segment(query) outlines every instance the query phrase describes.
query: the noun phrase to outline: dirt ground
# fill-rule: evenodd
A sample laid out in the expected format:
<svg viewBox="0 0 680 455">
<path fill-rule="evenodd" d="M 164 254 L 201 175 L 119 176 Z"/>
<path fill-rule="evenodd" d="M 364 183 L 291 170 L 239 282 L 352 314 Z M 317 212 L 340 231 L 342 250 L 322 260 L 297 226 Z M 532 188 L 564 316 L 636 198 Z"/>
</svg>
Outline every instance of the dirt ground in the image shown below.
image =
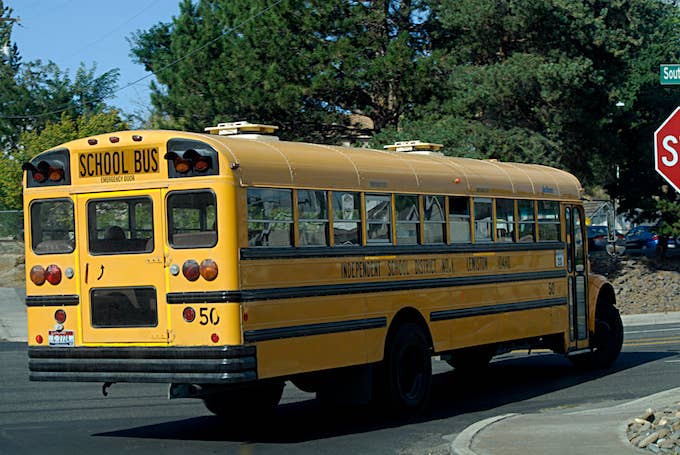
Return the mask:
<svg viewBox="0 0 680 455">
<path fill-rule="evenodd" d="M 613 283 L 617 297 L 617 304 L 622 314 L 633 314 L 680 311 L 680 257 L 659 260 L 636 256 L 615 258 L 604 255 L 591 257 L 591 270 L 607 277 Z M 25 278 L 24 249 L 23 243 L 6 240 L 0 240 L 0 287 L 23 287 Z"/>
</svg>

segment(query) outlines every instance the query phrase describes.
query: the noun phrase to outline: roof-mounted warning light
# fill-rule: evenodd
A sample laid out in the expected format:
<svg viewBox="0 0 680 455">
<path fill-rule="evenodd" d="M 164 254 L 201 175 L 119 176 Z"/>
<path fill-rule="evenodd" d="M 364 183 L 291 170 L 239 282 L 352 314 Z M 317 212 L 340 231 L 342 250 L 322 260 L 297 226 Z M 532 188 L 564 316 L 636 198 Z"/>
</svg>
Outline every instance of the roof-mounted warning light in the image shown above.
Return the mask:
<svg viewBox="0 0 680 455">
<path fill-rule="evenodd" d="M 410 141 L 398 141 L 393 144 L 384 146 L 385 149 L 398 152 L 406 152 L 420 154 L 429 154 L 444 155 L 439 151 L 443 146 L 443 144 L 428 143 L 417 140 L 412 140 Z"/>
<path fill-rule="evenodd" d="M 245 121 L 237 121 L 239 122 L 219 123 L 217 126 L 204 128 L 206 131 L 212 134 L 223 136 L 233 136 L 243 138 L 274 140 L 278 140 L 278 137 L 274 136 L 275 133 L 278 127 L 273 125 L 255 124 Z"/>
</svg>

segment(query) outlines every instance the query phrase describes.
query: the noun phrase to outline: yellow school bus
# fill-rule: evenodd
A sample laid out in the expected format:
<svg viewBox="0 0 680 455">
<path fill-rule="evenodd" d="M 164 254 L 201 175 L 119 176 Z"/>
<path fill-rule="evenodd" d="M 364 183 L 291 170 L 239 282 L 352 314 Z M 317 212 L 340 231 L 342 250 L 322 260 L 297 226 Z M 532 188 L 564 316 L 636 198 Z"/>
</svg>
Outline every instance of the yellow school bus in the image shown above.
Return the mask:
<svg viewBox="0 0 680 455">
<path fill-rule="evenodd" d="M 616 359 L 622 346 L 622 326 L 611 284 L 589 271 L 581 183 L 571 174 L 551 167 L 443 156 L 439 145 L 410 141 L 376 150 L 280 141 L 273 126 L 236 122 L 207 128 L 205 134 L 170 131 L 123 131 L 71 141 L 40 154 L 24 165 L 24 183 L 29 367 L 31 381 L 97 381 L 106 387 L 115 382 L 160 382 L 170 384 L 170 397 L 201 398 L 212 413 L 233 418 L 276 407 L 286 381 L 319 395 L 357 402 L 379 399 L 399 412 L 422 410 L 431 393 L 431 356 L 438 355 L 459 370 L 481 370 L 495 354 L 519 347 L 548 348 L 583 366 L 606 367 Z"/>
</svg>

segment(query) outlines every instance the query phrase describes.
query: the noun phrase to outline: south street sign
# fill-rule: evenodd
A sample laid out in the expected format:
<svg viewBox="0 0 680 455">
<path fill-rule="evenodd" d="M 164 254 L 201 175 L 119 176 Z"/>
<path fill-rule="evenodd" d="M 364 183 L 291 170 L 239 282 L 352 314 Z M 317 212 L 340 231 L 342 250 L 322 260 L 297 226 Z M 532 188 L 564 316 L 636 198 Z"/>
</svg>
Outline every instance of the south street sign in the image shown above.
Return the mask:
<svg viewBox="0 0 680 455">
<path fill-rule="evenodd" d="M 660 85 L 680 85 L 680 64 L 660 64 Z"/>
</svg>

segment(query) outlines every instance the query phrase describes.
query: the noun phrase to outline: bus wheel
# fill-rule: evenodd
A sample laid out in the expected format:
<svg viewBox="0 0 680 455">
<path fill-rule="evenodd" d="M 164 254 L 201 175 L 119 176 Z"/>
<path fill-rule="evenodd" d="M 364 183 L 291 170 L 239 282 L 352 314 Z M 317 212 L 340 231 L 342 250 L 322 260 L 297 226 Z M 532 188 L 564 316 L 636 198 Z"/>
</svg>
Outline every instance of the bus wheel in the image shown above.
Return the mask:
<svg viewBox="0 0 680 455">
<path fill-rule="evenodd" d="M 577 355 L 570 357 L 571 362 L 576 366 L 580 368 L 591 369 L 601 369 L 609 367 L 618 357 L 622 348 L 623 340 L 623 326 L 618 309 L 612 305 L 608 304 L 597 305 L 595 323 L 595 331 L 591 336 L 591 347 L 594 349 L 589 353 Z"/>
<path fill-rule="evenodd" d="M 462 373 L 475 373 L 486 368 L 493 357 L 496 353 L 496 345 L 485 345 L 476 347 L 464 348 L 453 351 L 449 354 L 441 357 L 452 367 L 456 370 Z"/>
<path fill-rule="evenodd" d="M 427 402 L 431 391 L 432 375 L 431 355 L 426 336 L 420 326 L 413 323 L 406 323 L 397 329 L 386 353 L 385 363 L 384 367 L 386 376 L 385 380 L 388 390 L 387 398 L 392 408 L 400 413 L 408 414 L 415 413 L 423 409 Z"/>
<path fill-rule="evenodd" d="M 241 388 L 235 388 L 231 390 L 210 394 L 202 399 L 207 409 L 214 414 L 220 417 L 234 420 L 244 418 L 244 414 L 253 416 L 262 417 L 272 412 L 278 404 L 281 398 L 284 388 L 285 382 L 280 380 L 257 383 Z"/>
</svg>

